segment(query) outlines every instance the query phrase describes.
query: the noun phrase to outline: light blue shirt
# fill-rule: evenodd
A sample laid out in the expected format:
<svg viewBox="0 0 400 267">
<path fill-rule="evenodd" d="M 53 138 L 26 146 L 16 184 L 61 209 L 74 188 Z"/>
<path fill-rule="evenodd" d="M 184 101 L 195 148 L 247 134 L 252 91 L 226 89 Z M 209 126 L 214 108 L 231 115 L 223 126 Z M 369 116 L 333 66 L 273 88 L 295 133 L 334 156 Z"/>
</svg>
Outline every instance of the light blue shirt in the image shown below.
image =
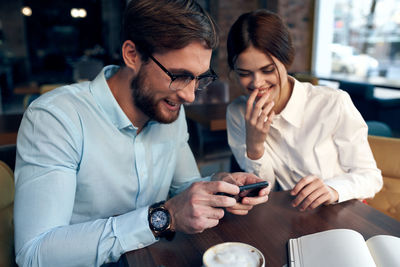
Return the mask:
<svg viewBox="0 0 400 267">
<path fill-rule="evenodd" d="M 85 82 L 62 87 L 45 94 L 31 104 L 25 113 L 18 133 L 15 178 L 16 191 L 14 208 L 16 261 L 21 266 L 98 266 L 104 263 L 118 260 L 123 253 L 150 245 L 156 241 L 149 227 L 147 218 L 149 205 L 166 199 L 169 193 L 173 195 L 180 192 L 200 177 L 193 155 L 187 143 L 188 137 L 187 127 L 183 106 L 177 120 L 169 125 L 150 121 L 139 134 L 118 104 L 105 81 L 119 69 L 115 66 L 108 66 L 91 82 Z"/>
</svg>

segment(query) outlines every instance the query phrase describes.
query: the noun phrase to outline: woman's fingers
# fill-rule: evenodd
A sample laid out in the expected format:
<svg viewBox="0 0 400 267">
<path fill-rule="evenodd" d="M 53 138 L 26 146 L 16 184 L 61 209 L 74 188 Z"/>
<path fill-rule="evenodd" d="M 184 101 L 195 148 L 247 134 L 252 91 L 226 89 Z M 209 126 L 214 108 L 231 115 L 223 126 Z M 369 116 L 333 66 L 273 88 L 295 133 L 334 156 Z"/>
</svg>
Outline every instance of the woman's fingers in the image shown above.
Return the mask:
<svg viewBox="0 0 400 267">
<path fill-rule="evenodd" d="M 268 103 L 266 107 L 263 108 L 259 117 L 258 116 L 257 125 L 258 123 L 260 127 L 264 127 L 264 124 L 267 120 L 272 112 L 273 112 L 272 109 L 273 108 L 275 104 L 274 101 L 272 101 Z"/>
<path fill-rule="evenodd" d="M 251 93 L 247 102 L 246 111 L 246 120 L 249 120 L 252 114 L 253 109 L 254 105 L 254 102 L 258 93 L 258 88 Z"/>
</svg>

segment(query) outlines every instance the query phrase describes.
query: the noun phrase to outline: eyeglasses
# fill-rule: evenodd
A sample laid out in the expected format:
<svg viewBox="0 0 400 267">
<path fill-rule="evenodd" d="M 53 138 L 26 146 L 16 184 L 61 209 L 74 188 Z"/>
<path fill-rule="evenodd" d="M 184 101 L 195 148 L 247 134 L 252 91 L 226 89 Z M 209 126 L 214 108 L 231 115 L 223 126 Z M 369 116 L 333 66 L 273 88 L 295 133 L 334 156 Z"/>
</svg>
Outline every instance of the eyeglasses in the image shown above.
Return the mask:
<svg viewBox="0 0 400 267">
<path fill-rule="evenodd" d="M 209 73 L 200 75 L 199 76 L 195 76 L 189 73 L 187 74 L 173 74 L 166 69 L 161 63 L 156 60 L 153 56 L 149 55 L 150 58 L 169 76 L 171 80 L 169 87 L 171 90 L 176 91 L 184 89 L 192 80 L 196 79 L 196 89 L 194 90 L 199 91 L 205 89 L 207 86 L 213 82 L 218 79 L 218 75 L 210 68 Z"/>
</svg>

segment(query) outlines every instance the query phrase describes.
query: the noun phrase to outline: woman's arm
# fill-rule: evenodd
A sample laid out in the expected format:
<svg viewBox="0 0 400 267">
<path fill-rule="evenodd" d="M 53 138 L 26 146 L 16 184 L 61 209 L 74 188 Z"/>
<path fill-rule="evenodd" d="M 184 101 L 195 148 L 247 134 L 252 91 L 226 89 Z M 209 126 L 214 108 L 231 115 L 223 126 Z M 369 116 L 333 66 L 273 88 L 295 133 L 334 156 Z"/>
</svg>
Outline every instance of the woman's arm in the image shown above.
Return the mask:
<svg viewBox="0 0 400 267">
<path fill-rule="evenodd" d="M 228 142 L 231 149 L 240 167 L 246 172 L 253 173 L 259 177 L 267 181 L 271 184 L 271 188 L 274 188 L 275 180 L 274 172 L 269 157 L 267 153 L 263 153 L 262 157 L 256 160 L 250 159 L 247 154 L 246 137 L 245 110 L 246 105 L 245 104 L 246 102 L 235 101 L 229 105 L 227 111 L 227 126 Z M 265 147 L 265 140 L 261 146 Z"/>
</svg>

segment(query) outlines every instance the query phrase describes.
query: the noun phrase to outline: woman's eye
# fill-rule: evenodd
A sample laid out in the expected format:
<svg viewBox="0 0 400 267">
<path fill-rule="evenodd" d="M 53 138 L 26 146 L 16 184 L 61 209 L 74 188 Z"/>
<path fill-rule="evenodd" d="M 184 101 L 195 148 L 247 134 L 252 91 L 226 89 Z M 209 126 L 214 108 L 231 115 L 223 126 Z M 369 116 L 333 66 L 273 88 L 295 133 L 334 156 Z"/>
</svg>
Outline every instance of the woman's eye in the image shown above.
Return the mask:
<svg viewBox="0 0 400 267">
<path fill-rule="evenodd" d="M 246 77 L 250 76 L 250 73 L 237 73 L 239 77 Z"/>
<path fill-rule="evenodd" d="M 262 73 L 267 74 L 269 74 L 275 71 L 275 68 L 270 68 L 272 69 L 266 69 L 262 70 Z"/>
</svg>

